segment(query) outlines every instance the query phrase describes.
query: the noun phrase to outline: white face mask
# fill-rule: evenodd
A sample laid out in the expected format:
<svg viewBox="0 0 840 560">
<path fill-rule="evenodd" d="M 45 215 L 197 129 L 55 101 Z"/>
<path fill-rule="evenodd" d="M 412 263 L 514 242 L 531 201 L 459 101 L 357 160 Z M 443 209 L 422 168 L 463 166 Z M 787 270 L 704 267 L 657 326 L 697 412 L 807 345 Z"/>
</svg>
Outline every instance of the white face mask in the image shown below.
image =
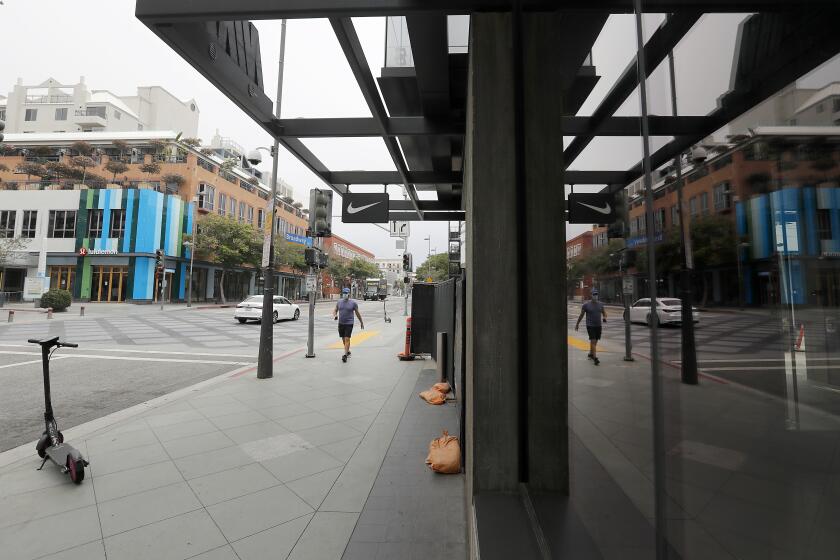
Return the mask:
<svg viewBox="0 0 840 560">
<path fill-rule="evenodd" d="M 592 300 L 594 301 L 598 301 L 599 297 L 599 295 L 597 294 L 593 294 L 591 297 Z"/>
</svg>

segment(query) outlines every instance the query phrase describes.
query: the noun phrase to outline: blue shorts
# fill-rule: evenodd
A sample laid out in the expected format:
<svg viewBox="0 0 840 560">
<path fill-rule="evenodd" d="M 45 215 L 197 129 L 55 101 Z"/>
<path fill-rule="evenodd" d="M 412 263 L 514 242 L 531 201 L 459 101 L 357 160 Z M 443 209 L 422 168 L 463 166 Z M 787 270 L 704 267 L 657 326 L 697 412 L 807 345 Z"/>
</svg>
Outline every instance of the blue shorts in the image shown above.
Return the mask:
<svg viewBox="0 0 840 560">
<path fill-rule="evenodd" d="M 338 323 L 338 333 L 341 338 L 347 338 L 351 337 L 354 324 L 344 324 Z"/>
</svg>

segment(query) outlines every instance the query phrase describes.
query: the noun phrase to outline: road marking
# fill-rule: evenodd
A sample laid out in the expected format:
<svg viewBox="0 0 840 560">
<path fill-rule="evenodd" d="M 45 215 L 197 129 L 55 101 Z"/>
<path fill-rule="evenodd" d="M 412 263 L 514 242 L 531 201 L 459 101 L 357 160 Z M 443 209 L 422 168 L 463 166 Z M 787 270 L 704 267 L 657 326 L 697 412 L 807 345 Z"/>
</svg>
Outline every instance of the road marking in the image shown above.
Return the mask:
<svg viewBox="0 0 840 560">
<path fill-rule="evenodd" d="M 723 371 L 729 371 L 733 372 L 744 371 L 756 371 L 779 370 L 786 370 L 791 369 L 787 366 L 762 366 L 748 367 L 717 367 L 709 368 L 701 367 L 701 370 L 706 372 Z M 805 366 L 799 363 L 801 369 L 820 370 L 833 370 L 840 369 L 840 365 L 813 365 Z"/>
<path fill-rule="evenodd" d="M 118 352 L 152 354 L 175 355 L 183 355 L 196 356 L 194 355 L 221 357 L 231 357 L 248 358 L 255 361 L 257 357 L 253 355 L 230 354 L 224 353 L 205 353 L 195 352 L 173 351 L 151 350 L 125 349 L 117 349 L 97 348 L 86 348 L 86 350 L 101 352 Z M 9 344 L 0 344 L 0 347 L 30 347 L 29 345 Z M 2 350 L 0 353 L 4 353 Z"/>
<path fill-rule="evenodd" d="M 380 334 L 380 331 L 363 331 L 355 335 L 351 336 L 351 344 L 358 344 Z M 343 342 L 337 342 L 328 346 L 329 349 L 343 349 Z"/>
<path fill-rule="evenodd" d="M 35 360 L 4 365 L 0 366 L 0 369 L 13 367 L 32 364 L 39 364 L 43 361 L 39 359 L 40 360 Z M 59 359 L 64 358 L 67 356 L 57 356 L 52 359 Z"/>
<path fill-rule="evenodd" d="M 171 358 L 135 357 L 123 356 L 106 356 L 91 354 L 80 354 L 71 353 L 64 354 L 60 357 L 73 358 L 83 358 L 109 360 L 138 361 L 181 363 L 214 364 L 227 365 L 248 365 L 254 362 L 225 361 L 219 360 L 198 360 Z M 40 355 L 40 353 L 33 352 L 11 351 L 0 351 L 0 354 L 19 355 Z"/>
<path fill-rule="evenodd" d="M 581 350 L 585 350 L 588 352 L 590 349 L 590 345 L 589 341 L 582 339 L 569 335 L 568 338 L 568 345 Z M 600 346 L 598 350 L 600 352 L 611 352 L 605 349 L 603 344 L 599 343 Z"/>
<path fill-rule="evenodd" d="M 767 358 L 745 359 L 718 359 L 702 360 L 698 361 L 698 364 L 709 363 L 744 363 L 767 362 L 785 362 L 784 356 L 779 358 Z M 840 361 L 840 358 L 821 358 L 809 357 L 808 361 Z M 675 364 L 682 364 L 681 359 L 671 362 Z M 804 354 L 796 356 L 804 357 Z"/>
</svg>

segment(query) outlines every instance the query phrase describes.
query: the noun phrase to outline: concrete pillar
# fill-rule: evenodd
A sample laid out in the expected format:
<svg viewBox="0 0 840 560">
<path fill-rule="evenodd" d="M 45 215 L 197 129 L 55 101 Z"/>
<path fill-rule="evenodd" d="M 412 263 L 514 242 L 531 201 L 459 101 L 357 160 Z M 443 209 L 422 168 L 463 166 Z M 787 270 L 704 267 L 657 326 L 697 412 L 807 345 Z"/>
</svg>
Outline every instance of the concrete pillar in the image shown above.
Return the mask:
<svg viewBox="0 0 840 560">
<path fill-rule="evenodd" d="M 513 492 L 522 481 L 540 491 L 568 493 L 567 352 L 566 302 L 563 294 L 565 283 L 565 234 L 561 118 L 564 76 L 557 63 L 563 49 L 558 36 L 558 14 L 526 14 L 523 19 L 522 163 L 524 172 L 517 176 L 513 52 L 511 14 L 474 14 L 471 21 L 470 67 L 468 79 L 467 124 L 464 171 L 464 194 L 467 233 L 466 370 L 468 390 L 466 433 L 467 480 L 469 496 L 485 492 Z"/>
</svg>

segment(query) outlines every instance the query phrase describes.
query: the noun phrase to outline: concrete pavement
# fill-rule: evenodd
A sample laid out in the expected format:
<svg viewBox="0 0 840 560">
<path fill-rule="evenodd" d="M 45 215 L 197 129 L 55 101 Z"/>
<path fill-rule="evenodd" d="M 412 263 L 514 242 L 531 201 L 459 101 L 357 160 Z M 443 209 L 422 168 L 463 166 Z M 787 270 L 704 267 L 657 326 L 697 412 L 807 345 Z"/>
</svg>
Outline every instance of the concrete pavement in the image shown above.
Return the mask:
<svg viewBox="0 0 840 560">
<path fill-rule="evenodd" d="M 347 364 L 340 363 L 340 350 L 326 348 L 334 337 L 319 339 L 316 359 L 305 359 L 299 351 L 278 356 L 274 379 L 256 380 L 252 365 L 211 379 L 198 386 L 65 432 L 65 436 L 90 458 L 89 478 L 76 487 L 52 465 L 35 472 L 39 462 L 30 444 L 0 455 L 0 488 L 0 537 L 5 557 L 17 559 L 53 558 L 116 559 L 141 558 L 340 559 L 355 529 L 409 399 L 414 398 L 419 373 L 428 366 L 424 361 L 400 362 L 395 359 L 404 338 L 403 322 L 395 318 L 393 324 L 365 325 L 379 332 L 357 346 Z M 428 442 L 439 434 L 439 425 L 428 425 L 429 434 L 414 440 L 426 444 L 415 453 L 421 466 Z M 460 474 L 446 481 L 445 494 L 458 495 Z M 448 479 L 427 475 L 423 483 L 431 484 Z M 453 550 L 463 550 L 453 538 Z"/>
</svg>

